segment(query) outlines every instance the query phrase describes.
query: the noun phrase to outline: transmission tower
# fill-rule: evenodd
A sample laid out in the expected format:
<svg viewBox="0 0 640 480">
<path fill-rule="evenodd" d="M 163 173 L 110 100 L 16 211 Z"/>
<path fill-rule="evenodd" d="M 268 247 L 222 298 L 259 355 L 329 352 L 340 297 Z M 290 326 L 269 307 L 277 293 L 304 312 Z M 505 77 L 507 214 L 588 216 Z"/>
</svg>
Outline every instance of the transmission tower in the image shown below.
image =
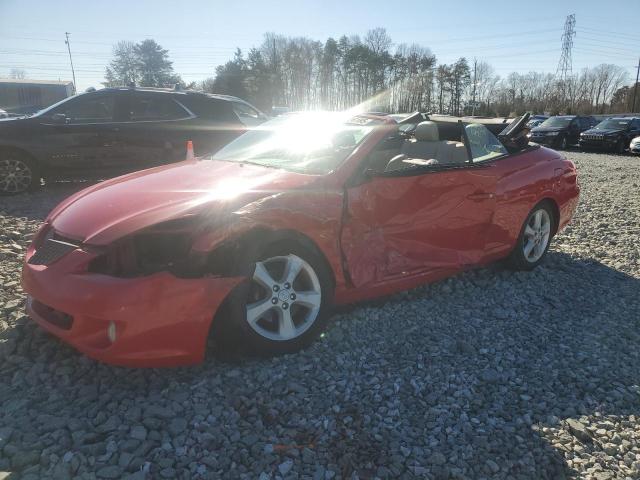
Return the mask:
<svg viewBox="0 0 640 480">
<path fill-rule="evenodd" d="M 564 31 L 562 37 L 562 53 L 557 68 L 555 76 L 560 88 L 561 99 L 564 103 L 566 96 L 566 89 L 568 81 L 572 75 L 572 56 L 573 38 L 575 35 L 575 14 L 567 16 L 564 27 Z"/>
</svg>

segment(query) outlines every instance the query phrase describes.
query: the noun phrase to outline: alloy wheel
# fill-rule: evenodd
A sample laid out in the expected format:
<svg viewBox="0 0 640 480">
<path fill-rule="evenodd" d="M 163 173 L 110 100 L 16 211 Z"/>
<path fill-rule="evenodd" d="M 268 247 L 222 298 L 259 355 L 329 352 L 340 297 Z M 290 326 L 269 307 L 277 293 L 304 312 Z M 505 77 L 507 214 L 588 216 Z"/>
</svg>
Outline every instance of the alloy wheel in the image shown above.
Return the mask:
<svg viewBox="0 0 640 480">
<path fill-rule="evenodd" d="M 23 160 L 9 158 L 0 160 L 0 192 L 7 194 L 14 194 L 21 193 L 29 189 L 33 180 L 33 174 L 31 168 Z"/>
<path fill-rule="evenodd" d="M 246 306 L 246 320 L 253 330 L 261 336 L 271 340 L 280 341 L 292 340 L 300 336 L 312 326 L 317 318 L 321 307 L 322 299 L 321 285 L 318 276 L 309 263 L 294 254 L 272 257 L 256 263 Z"/>
<path fill-rule="evenodd" d="M 526 260 L 531 263 L 537 262 L 543 255 L 549 243 L 551 227 L 551 220 L 549 214 L 546 209 L 540 208 L 531 215 L 524 230 L 523 252 Z"/>
</svg>

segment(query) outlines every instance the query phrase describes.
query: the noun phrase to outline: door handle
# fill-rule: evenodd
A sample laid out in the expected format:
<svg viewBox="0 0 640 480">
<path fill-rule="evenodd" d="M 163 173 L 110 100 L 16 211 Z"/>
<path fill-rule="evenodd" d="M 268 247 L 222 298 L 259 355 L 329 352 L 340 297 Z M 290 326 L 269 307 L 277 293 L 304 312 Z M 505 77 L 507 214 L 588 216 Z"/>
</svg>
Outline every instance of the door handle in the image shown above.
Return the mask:
<svg viewBox="0 0 640 480">
<path fill-rule="evenodd" d="M 478 193 L 469 194 L 467 198 L 474 201 L 480 201 L 494 198 L 494 194 L 493 193 L 481 192 L 476 192 Z"/>
</svg>

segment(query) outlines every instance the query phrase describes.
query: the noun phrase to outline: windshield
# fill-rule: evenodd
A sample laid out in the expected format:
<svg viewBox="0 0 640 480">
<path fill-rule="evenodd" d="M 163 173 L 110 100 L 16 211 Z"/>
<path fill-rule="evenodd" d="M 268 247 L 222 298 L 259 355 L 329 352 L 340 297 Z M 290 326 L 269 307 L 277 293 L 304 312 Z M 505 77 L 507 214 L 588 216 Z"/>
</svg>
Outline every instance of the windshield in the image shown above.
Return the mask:
<svg viewBox="0 0 640 480">
<path fill-rule="evenodd" d="M 63 99 L 43 109 L 38 111 L 33 114 L 35 116 L 39 116 L 47 113 L 53 110 L 59 106 L 73 99 L 77 98 L 84 94 L 78 94 Z"/>
<path fill-rule="evenodd" d="M 629 119 L 606 119 L 598 124 L 593 128 L 598 129 L 625 129 L 629 125 L 630 121 Z"/>
<path fill-rule="evenodd" d="M 553 117 L 544 121 L 539 127 L 564 127 L 568 126 L 573 119 L 573 117 Z"/>
<path fill-rule="evenodd" d="M 327 173 L 339 166 L 373 129 L 375 124 L 380 122 L 364 117 L 358 117 L 345 122 L 345 115 L 333 113 L 311 113 L 290 115 L 276 118 L 243 134 L 211 157 L 212 159 L 256 164 L 304 173 L 319 174 Z"/>
</svg>

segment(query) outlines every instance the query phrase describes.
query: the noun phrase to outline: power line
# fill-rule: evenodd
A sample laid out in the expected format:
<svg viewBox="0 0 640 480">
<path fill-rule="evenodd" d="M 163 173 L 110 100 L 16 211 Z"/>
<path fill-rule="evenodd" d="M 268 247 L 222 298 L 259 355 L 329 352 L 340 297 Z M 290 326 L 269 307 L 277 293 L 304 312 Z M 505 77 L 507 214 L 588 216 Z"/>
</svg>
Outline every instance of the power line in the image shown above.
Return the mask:
<svg viewBox="0 0 640 480">
<path fill-rule="evenodd" d="M 640 36 L 625 33 L 615 32 L 586 27 L 580 27 L 580 31 L 585 30 L 588 32 L 590 32 L 608 37 L 617 37 L 628 38 L 634 40 L 640 40 Z"/>
</svg>

